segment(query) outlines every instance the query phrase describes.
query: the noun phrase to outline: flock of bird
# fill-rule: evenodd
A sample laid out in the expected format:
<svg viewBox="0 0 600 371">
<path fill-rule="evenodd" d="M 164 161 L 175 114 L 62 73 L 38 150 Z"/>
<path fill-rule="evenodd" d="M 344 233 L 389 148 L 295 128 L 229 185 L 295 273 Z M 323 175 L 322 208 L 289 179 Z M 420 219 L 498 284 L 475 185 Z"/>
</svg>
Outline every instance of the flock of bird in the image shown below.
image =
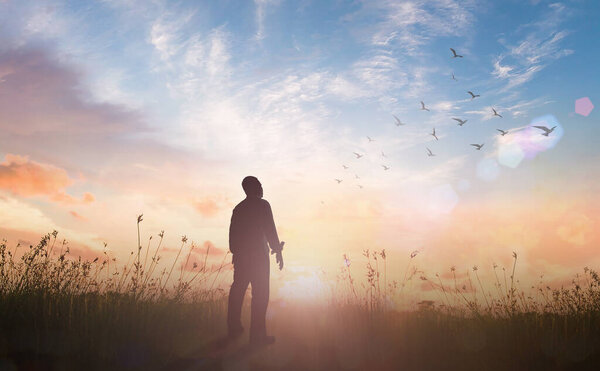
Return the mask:
<svg viewBox="0 0 600 371">
<path fill-rule="evenodd" d="M 548 137 L 554 130 L 556 126 L 550 128 L 543 126 L 532 126 L 543 131 L 542 135 Z M 462 127 L 469 120 L 453 117 L 451 118 L 459 123 L 457 125 Z M 406 125 L 406 123 L 402 122 L 396 115 L 392 115 L 395 121 L 395 125 L 398 127 Z M 494 107 L 491 107 L 492 112 L 492 117 L 504 118 Z M 473 143 L 469 145 L 472 146 L 478 151 L 482 149 L 485 143 Z M 458 54 L 454 48 L 449 48 L 452 53 L 451 58 L 463 58 L 463 56 Z M 470 90 L 466 92 L 471 96 L 471 100 L 480 97 L 480 94 L 476 94 Z M 430 112 L 430 109 L 426 107 L 424 101 L 420 101 L 421 106 L 420 110 Z M 500 134 L 502 136 L 509 134 L 509 130 L 496 129 Z M 427 156 L 431 157 L 436 156 L 431 150 L 430 148 L 426 147 L 427 152 Z M 434 127 L 430 135 L 434 137 L 436 141 L 439 140 Z M 364 155 L 357 152 L 353 152 L 357 160 L 363 157 Z M 389 170 L 391 166 L 385 165 L 381 165 L 384 170 Z M 368 142 L 370 143 L 376 141 L 367 135 Z M 343 179 L 336 179 L 335 180 L 338 184 L 342 183 Z M 452 80 L 458 81 L 453 72 L 452 74 Z M 345 165 L 342 165 L 345 170 L 349 170 L 349 166 Z M 360 184 L 356 184 L 361 189 L 364 187 Z M 355 174 L 355 179 L 360 179 L 360 177 Z M 383 151 L 382 153 L 382 157 L 386 157 Z"/>
</svg>

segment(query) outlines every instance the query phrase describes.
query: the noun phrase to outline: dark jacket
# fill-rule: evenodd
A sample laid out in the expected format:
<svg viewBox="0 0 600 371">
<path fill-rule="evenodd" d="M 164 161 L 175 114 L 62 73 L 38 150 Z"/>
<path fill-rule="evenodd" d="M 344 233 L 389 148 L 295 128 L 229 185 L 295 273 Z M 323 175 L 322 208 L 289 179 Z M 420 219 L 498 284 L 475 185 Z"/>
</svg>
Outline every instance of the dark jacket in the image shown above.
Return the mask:
<svg viewBox="0 0 600 371">
<path fill-rule="evenodd" d="M 235 260 L 237 256 L 250 256 L 256 254 L 268 254 L 268 249 L 267 242 L 272 250 L 279 251 L 280 242 L 277 233 L 270 204 L 266 200 L 256 197 L 248 197 L 239 203 L 234 209 L 232 214 L 229 232 L 229 248 Z"/>
</svg>

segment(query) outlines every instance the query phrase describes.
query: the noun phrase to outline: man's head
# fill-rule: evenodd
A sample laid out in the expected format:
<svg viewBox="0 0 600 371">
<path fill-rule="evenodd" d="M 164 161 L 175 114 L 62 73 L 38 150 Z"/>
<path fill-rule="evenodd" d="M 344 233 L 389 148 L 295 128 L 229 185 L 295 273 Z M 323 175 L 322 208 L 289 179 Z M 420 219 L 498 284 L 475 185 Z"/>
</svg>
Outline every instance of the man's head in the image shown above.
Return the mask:
<svg viewBox="0 0 600 371">
<path fill-rule="evenodd" d="M 248 176 L 243 179 L 242 184 L 244 191 L 248 197 L 254 197 L 263 198 L 263 192 L 262 185 L 256 177 L 252 176 Z"/>
</svg>

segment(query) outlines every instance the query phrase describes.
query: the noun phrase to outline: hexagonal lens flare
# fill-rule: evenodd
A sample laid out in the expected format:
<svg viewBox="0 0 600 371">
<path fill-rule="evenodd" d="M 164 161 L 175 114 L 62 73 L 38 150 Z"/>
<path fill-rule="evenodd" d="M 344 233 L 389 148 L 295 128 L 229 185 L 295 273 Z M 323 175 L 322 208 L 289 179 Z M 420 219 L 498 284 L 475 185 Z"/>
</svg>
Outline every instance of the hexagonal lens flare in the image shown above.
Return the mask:
<svg viewBox="0 0 600 371">
<path fill-rule="evenodd" d="M 580 115 L 585 116 L 587 117 L 591 112 L 593 110 L 594 106 L 591 101 L 588 97 L 582 97 L 584 98 L 580 98 L 575 101 L 575 112 Z"/>
</svg>

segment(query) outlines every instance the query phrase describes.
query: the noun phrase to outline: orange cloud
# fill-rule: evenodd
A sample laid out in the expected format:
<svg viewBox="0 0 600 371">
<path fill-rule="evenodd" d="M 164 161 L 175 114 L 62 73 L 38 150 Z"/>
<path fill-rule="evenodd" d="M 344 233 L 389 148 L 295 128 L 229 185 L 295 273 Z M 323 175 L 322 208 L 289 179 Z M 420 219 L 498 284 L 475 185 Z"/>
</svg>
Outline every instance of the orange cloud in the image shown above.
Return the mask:
<svg viewBox="0 0 600 371">
<path fill-rule="evenodd" d="M 216 202 L 212 199 L 208 198 L 203 199 L 203 200 L 195 202 L 194 205 L 195 209 L 202 215 L 206 217 L 211 217 L 217 214 L 217 213 L 220 209 Z"/>
<path fill-rule="evenodd" d="M 87 221 L 87 218 L 86 218 L 78 213 L 74 211 L 70 211 L 70 214 L 75 218 L 82 221 Z"/>
<path fill-rule="evenodd" d="M 198 249 L 194 249 L 192 253 L 197 255 L 202 256 L 206 255 L 208 253 L 209 256 L 219 256 L 224 254 L 225 252 L 221 249 L 216 247 L 212 242 L 207 240 L 206 242 L 205 240 L 202 247 Z"/>
<path fill-rule="evenodd" d="M 55 166 L 31 161 L 28 157 L 11 154 L 6 154 L 4 162 L 0 163 L 0 188 L 9 191 L 15 195 L 25 197 L 44 196 L 55 202 L 66 204 L 85 203 L 90 203 L 94 201 L 95 197 L 87 191 L 80 200 L 66 193 L 65 189 L 74 183 L 65 170 Z"/>
</svg>

